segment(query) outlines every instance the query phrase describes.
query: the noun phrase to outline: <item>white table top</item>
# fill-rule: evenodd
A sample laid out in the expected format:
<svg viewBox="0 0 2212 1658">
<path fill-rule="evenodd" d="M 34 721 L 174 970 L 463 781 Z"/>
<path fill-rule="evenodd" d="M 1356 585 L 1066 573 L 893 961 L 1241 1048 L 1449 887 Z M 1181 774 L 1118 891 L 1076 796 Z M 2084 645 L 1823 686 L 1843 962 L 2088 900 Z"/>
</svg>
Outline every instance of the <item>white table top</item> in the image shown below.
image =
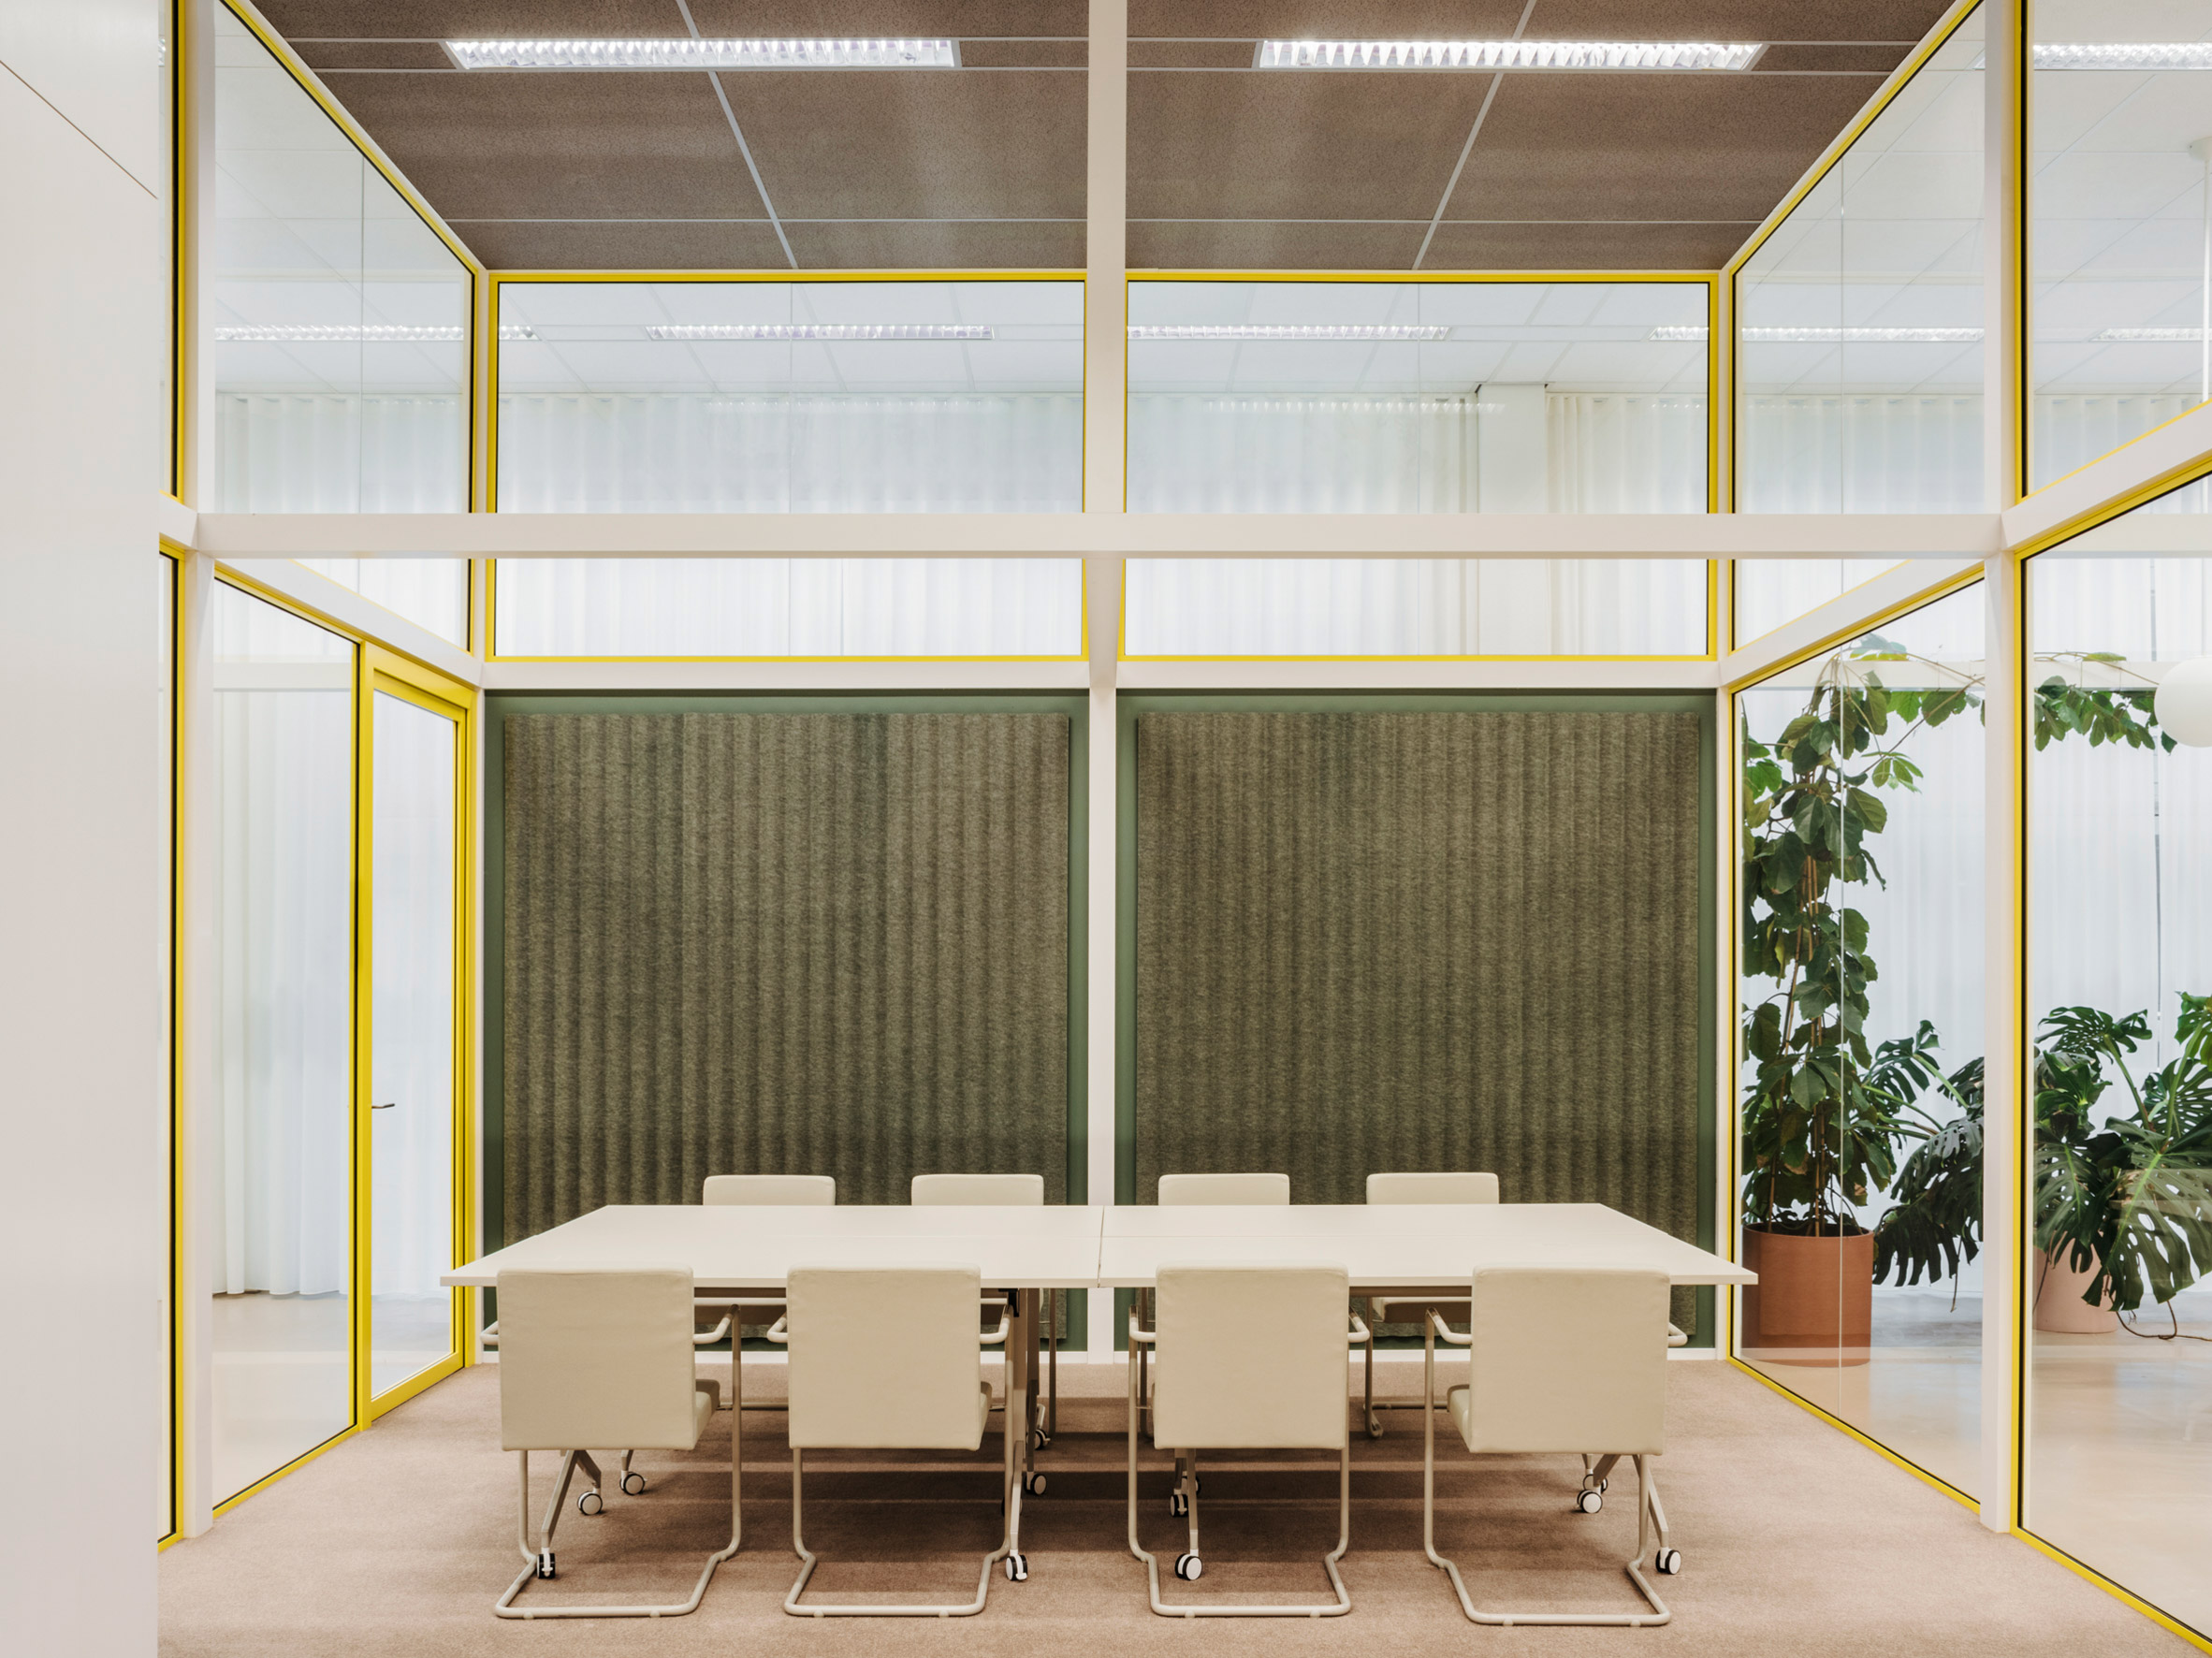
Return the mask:
<svg viewBox="0 0 2212 1658">
<path fill-rule="evenodd" d="M 942 1264 L 976 1266 L 987 1286 L 1049 1288 L 1150 1287 L 1161 1263 L 1343 1265 L 1356 1288 L 1464 1288 L 1477 1264 L 1618 1264 L 1658 1268 L 1679 1285 L 1754 1284 L 1755 1274 L 1602 1204 L 1092 1207 L 718 1206 L 607 1206 L 443 1275 L 446 1286 L 494 1287 L 502 1267 L 688 1265 L 700 1289 L 780 1289 L 793 1265 Z"/>
<path fill-rule="evenodd" d="M 988 1287 L 1088 1287 L 1096 1284 L 1102 1209 L 1078 1206 L 717 1206 L 683 1205 L 605 1206 L 443 1275 L 445 1286 L 494 1287 L 501 1268 L 690 1266 L 698 1289 L 781 1288 L 793 1266 L 910 1264 L 976 1266 Z"/>
<path fill-rule="evenodd" d="M 1675 1285 L 1755 1284 L 1754 1273 L 1602 1204 L 1359 1205 L 1117 1207 L 1105 1213 L 1099 1283 L 1116 1287 L 1149 1287 L 1160 1264 L 1268 1264 L 1296 1262 L 1344 1266 L 1355 1288 L 1465 1288 L 1477 1264 L 1622 1265 L 1662 1269 Z"/>
</svg>

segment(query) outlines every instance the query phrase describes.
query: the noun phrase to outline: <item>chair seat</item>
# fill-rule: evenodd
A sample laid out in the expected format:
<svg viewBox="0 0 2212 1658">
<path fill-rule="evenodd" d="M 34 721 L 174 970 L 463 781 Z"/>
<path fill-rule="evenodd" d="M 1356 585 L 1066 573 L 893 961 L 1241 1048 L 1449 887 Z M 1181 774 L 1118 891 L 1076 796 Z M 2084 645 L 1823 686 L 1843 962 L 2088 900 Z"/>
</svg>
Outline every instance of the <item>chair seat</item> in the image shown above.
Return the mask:
<svg viewBox="0 0 2212 1658">
<path fill-rule="evenodd" d="M 1264 1400 L 1252 1400 L 1249 1421 L 1252 1432 L 1238 1434 L 1210 1433 L 1193 1441 L 1190 1435 L 1155 1440 L 1159 1446 L 1178 1451 L 1249 1449 L 1337 1449 L 1345 1443 L 1346 1428 L 1339 1423 L 1331 1433 L 1317 1434 L 1277 1424 L 1280 1419 Z M 1170 1435 L 1175 1434 L 1172 1386 L 1162 1370 L 1151 1389 L 1155 1426 L 1166 1419 Z"/>
<path fill-rule="evenodd" d="M 980 1447 L 993 1406 L 993 1395 L 989 1383 L 979 1384 L 976 1422 L 973 1437 L 965 1441 L 904 1439 L 896 1447 L 880 1444 L 881 1434 L 847 1438 L 840 1434 L 822 1435 L 818 1433 L 807 1435 L 801 1449 L 975 1449 Z"/>
<path fill-rule="evenodd" d="M 720 1397 L 719 1384 L 712 1379 L 696 1379 L 693 1399 L 693 1438 L 691 1447 L 681 1448 L 694 1448 L 700 1436 L 720 1407 Z"/>
</svg>

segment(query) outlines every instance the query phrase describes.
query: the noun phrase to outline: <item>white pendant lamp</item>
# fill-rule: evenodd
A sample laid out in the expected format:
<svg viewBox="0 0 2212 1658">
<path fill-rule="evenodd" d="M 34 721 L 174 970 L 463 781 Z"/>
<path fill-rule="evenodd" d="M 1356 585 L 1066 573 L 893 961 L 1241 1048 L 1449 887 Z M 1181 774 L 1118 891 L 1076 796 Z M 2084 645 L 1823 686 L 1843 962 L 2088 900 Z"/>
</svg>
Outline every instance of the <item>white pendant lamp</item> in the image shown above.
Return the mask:
<svg viewBox="0 0 2212 1658">
<path fill-rule="evenodd" d="M 2212 747 L 2212 657 L 2200 656 L 2175 664 L 2165 673 L 2155 694 L 2154 708 L 2159 726 L 2178 744 L 2194 748 Z"/>
</svg>

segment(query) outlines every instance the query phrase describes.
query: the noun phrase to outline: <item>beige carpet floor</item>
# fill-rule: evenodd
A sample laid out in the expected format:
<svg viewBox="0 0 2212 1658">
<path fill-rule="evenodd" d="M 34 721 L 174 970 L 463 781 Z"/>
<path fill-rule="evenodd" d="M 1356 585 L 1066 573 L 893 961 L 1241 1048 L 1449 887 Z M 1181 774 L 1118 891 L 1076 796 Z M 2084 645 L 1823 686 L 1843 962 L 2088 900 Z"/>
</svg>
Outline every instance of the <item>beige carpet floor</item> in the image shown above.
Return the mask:
<svg viewBox="0 0 2212 1658">
<path fill-rule="evenodd" d="M 162 1555 L 163 1651 L 240 1658 L 353 1655 L 1065 1652 L 1068 1643 L 1130 1653 L 1403 1652 L 1794 1654 L 2179 1655 L 2185 1644 L 2022 1543 L 1986 1532 L 1967 1510 L 1728 1366 L 1672 1364 L 1668 1451 L 1661 1487 L 1686 1573 L 1660 1581 L 1677 1618 L 1664 1630 L 1483 1628 L 1468 1623 L 1420 1549 L 1419 1417 L 1398 1413 L 1386 1439 L 1356 1442 L 1352 1549 L 1343 1567 L 1356 1607 L 1345 1620 L 1167 1621 L 1147 1612 L 1142 1568 L 1125 1549 L 1120 1399 L 1063 1397 L 1060 1437 L 1042 1456 L 1050 1491 L 1024 1506 L 1028 1583 L 995 1578 L 984 1614 L 957 1621 L 791 1620 L 779 1607 L 794 1572 L 780 1414 L 748 1414 L 745 1549 L 721 1567 L 696 1614 L 672 1621 L 502 1622 L 489 1605 L 516 1570 L 514 1458 L 498 1450 L 496 1369 L 468 1371 L 442 1384 Z M 809 1466 L 807 1512 L 822 1598 L 964 1598 L 997 1531 L 994 1437 L 982 1457 L 821 1457 Z M 1574 1459 L 1474 1459 L 1441 1448 L 1439 1540 L 1486 1605 L 1635 1607 L 1619 1564 L 1634 1549 L 1633 1480 L 1617 1476 L 1604 1514 L 1580 1518 L 1568 1507 L 1580 1465 Z M 591 1520 L 568 1512 L 558 1537 L 560 1578 L 527 1589 L 526 1600 L 679 1599 L 728 1525 L 726 1412 L 693 1455 L 642 1455 L 652 1489 Z M 1171 1600 L 1325 1599 L 1318 1558 L 1334 1537 L 1334 1471 L 1288 1455 L 1244 1454 L 1209 1462 L 1201 1514 L 1207 1573 L 1200 1585 L 1168 1584 Z M 1140 1517 L 1146 1546 L 1173 1555 L 1182 1529 L 1166 1515 L 1167 1462 L 1147 1449 Z M 1087 1366 L 1069 1382 L 1115 1387 L 1115 1373 Z M 540 1502 L 555 1461 L 536 1458 Z M 747 1366 L 753 1397 L 777 1385 Z"/>
</svg>

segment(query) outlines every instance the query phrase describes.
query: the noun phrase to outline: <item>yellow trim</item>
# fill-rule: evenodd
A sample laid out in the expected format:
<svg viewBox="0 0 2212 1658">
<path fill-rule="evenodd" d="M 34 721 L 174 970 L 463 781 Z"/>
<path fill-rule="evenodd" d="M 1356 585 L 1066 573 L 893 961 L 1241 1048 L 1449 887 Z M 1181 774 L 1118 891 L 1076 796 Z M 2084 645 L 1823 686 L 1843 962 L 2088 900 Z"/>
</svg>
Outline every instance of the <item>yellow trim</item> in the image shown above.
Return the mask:
<svg viewBox="0 0 2212 1658">
<path fill-rule="evenodd" d="M 365 1422 L 357 1421 L 312 1448 L 288 1462 L 213 1506 L 212 1517 L 219 1518 L 336 1446 L 364 1431 Z"/>
<path fill-rule="evenodd" d="M 826 284 L 856 282 L 875 283 L 1085 281 L 1084 268 L 1033 269 L 746 269 L 657 270 L 499 269 L 488 273 L 496 286 L 515 283 L 609 283 L 623 284 L 723 283 L 775 283 Z"/>
<path fill-rule="evenodd" d="M 1758 686 L 1831 650 L 1849 640 L 1983 579 L 1986 572 L 1977 565 L 1821 636 L 1818 640 L 1777 662 L 1725 682 L 1723 688 L 1732 695 Z"/>
<path fill-rule="evenodd" d="M 373 645 L 394 656 L 411 662 L 429 674 L 441 674 L 436 668 L 291 594 L 283 591 L 249 574 L 235 569 L 216 559 L 217 580 L 250 592 L 357 645 Z M 353 589 L 332 583 L 351 594 Z"/>
<path fill-rule="evenodd" d="M 2080 464 L 2069 472 L 2022 495 L 2019 499 L 2023 502 L 2105 461 L 2208 406 L 2212 406 L 2212 402 L 2198 402 L 2115 447 Z"/>
<path fill-rule="evenodd" d="M 466 1290 L 448 1291 L 449 1347 L 446 1355 L 381 1393 L 373 1391 L 373 1108 L 374 929 L 373 924 L 374 749 L 377 697 L 389 696 L 453 723 L 453 818 L 452 1008 L 448 1113 L 448 1259 L 456 1266 L 473 1258 L 474 1235 L 469 1146 L 473 1102 L 470 916 L 473 907 L 473 814 L 471 808 L 471 730 L 477 699 L 473 689 L 376 644 L 363 643 L 359 654 L 356 892 L 357 895 L 356 1132 L 358 1200 L 356 1236 L 358 1337 L 356 1374 L 364 1421 L 373 1420 L 463 1367 L 469 1357 Z"/>
<path fill-rule="evenodd" d="M 1701 655 L 1652 655 L 1618 656 L 1550 654 L 1451 655 L 1313 655 L 1305 656 L 1207 654 L 1178 656 L 1126 656 L 1121 660 L 1142 662 L 1241 662 L 1262 663 L 1310 662 L 1443 663 L 1519 662 L 1630 662 L 1645 663 L 1708 662 L 1714 659 Z"/>
<path fill-rule="evenodd" d="M 188 1287 L 182 1217 L 188 1213 L 183 1137 L 182 993 L 185 949 L 183 889 L 186 868 L 182 804 L 186 727 L 183 705 L 185 568 L 181 555 L 165 542 L 158 546 L 170 585 L 169 889 L 168 1076 L 168 1205 L 166 1336 L 167 1340 L 168 1528 L 156 1547 L 164 1549 L 182 1534 L 186 1493 L 183 1421 L 189 1394 L 181 1337 Z"/>
<path fill-rule="evenodd" d="M 192 169 L 186 164 L 185 140 L 192 128 L 185 117 L 187 14 L 191 8 L 185 0 L 174 0 L 169 8 L 168 50 L 169 134 L 169 211 L 168 217 L 170 420 L 167 495 L 183 505 L 187 424 L 187 310 L 185 298 L 187 227 L 195 198 L 189 187 Z"/>
<path fill-rule="evenodd" d="M 2012 550 L 2015 560 L 2026 560 L 2098 528 L 2154 500 L 2212 475 L 2212 455 L 2202 455 L 2181 463 L 2118 496 L 2085 511 Z M 2181 557 L 2203 555 L 2177 554 Z"/>
<path fill-rule="evenodd" d="M 378 145 L 327 91 L 313 69 L 298 56 L 286 39 L 264 20 L 249 0 L 218 0 L 266 48 L 296 82 L 301 86 L 358 152 L 376 169 L 456 257 L 475 275 L 485 275 L 485 268 L 446 225 L 440 215 L 384 157 Z"/>
<path fill-rule="evenodd" d="M 2212 1653 L 2212 1638 L 2167 1613 L 2068 1553 L 2016 1524 L 2011 1528 L 2011 1534 L 2059 1563 L 2201 1651 Z"/>
<path fill-rule="evenodd" d="M 2029 480 L 2032 396 L 2030 356 L 2029 216 L 2031 69 L 2032 50 L 2028 0 L 2012 9 L 2017 23 L 2018 82 L 2006 140 L 2013 156 L 2012 222 L 2007 239 L 2012 285 L 2014 328 L 2006 345 L 2012 367 L 2011 478 L 2002 481 L 2001 501 L 2009 505 L 2025 496 Z M 1985 37 L 1985 60 L 1989 41 Z"/>
<path fill-rule="evenodd" d="M 378 601 L 371 599 L 358 589 L 309 566 L 303 559 L 293 558 L 288 560 L 307 574 L 330 582 L 353 597 L 392 618 L 397 621 L 440 640 L 465 653 L 470 648 L 467 642 L 472 595 L 468 592 L 467 567 L 471 561 L 462 556 L 444 559 L 429 559 L 419 561 L 427 563 L 456 563 L 463 566 L 464 592 L 462 638 L 458 641 L 449 638 L 425 624 L 404 616 Z"/>
<path fill-rule="evenodd" d="M 1978 1500 L 1892 1450 L 1841 1418 L 1816 1404 L 1731 1352 L 1726 1361 L 1797 1406 L 1837 1429 L 1886 1460 L 1959 1504 L 1978 1512 Z"/>
</svg>

